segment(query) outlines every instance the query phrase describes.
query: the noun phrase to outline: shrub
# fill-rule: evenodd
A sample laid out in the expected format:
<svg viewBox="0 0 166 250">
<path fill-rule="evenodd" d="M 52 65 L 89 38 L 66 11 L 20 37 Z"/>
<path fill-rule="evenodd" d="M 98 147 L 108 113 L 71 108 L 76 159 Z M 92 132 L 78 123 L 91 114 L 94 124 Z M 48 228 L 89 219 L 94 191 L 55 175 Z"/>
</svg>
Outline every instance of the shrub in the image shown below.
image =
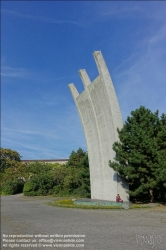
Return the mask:
<svg viewBox="0 0 166 250">
<path fill-rule="evenodd" d="M 29 181 L 24 185 L 23 193 L 27 196 L 47 195 L 62 196 L 66 196 L 86 197 L 90 197 L 90 178 L 89 171 L 88 158 L 87 153 L 80 149 L 76 153 L 72 152 L 70 159 L 69 164 L 64 165 L 56 164 L 47 164 L 43 162 L 35 162 L 27 165 L 26 168 L 28 178 L 23 178 Z M 22 176 L 19 172 L 19 176 Z"/>
<path fill-rule="evenodd" d="M 53 192 L 53 188 L 55 184 L 54 183 L 53 176 L 49 173 L 44 173 L 46 174 L 41 173 L 43 174 L 33 176 L 33 178 L 24 185 L 24 187 L 23 191 L 24 195 L 29 196 L 43 196 L 54 193 Z"/>
<path fill-rule="evenodd" d="M 37 192 L 37 187 L 36 183 L 32 180 L 27 182 L 26 182 L 24 186 L 23 191 L 24 195 L 31 196 L 35 195 L 36 190 Z"/>
<path fill-rule="evenodd" d="M 74 192 L 72 192 L 74 196 L 79 197 L 81 197 L 90 198 L 91 196 L 90 190 L 84 185 L 82 185 L 82 186 L 74 190 L 72 191 Z"/>
<path fill-rule="evenodd" d="M 52 170 L 53 169 L 51 165 L 52 165 L 52 164 L 41 162 L 36 161 L 27 165 L 27 171 L 33 175 L 38 175 L 45 174 Z"/>
<path fill-rule="evenodd" d="M 25 183 L 19 180 L 9 180 L 5 182 L 2 187 L 2 194 L 5 195 L 11 195 L 21 193 L 23 190 L 24 184 Z"/>
</svg>

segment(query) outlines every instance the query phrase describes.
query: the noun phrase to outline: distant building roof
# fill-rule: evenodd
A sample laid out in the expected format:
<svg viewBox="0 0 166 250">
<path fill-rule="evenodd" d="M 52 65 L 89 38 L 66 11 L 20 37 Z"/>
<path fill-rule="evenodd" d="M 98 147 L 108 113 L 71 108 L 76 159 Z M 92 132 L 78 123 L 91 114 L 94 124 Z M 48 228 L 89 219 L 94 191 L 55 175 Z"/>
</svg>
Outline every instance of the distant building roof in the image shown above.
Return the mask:
<svg viewBox="0 0 166 250">
<path fill-rule="evenodd" d="M 33 160 L 20 160 L 24 163 L 29 163 L 39 161 L 39 162 L 43 162 L 48 163 L 46 162 L 51 163 L 62 163 L 60 164 L 68 162 L 69 159 L 35 159 Z"/>
</svg>

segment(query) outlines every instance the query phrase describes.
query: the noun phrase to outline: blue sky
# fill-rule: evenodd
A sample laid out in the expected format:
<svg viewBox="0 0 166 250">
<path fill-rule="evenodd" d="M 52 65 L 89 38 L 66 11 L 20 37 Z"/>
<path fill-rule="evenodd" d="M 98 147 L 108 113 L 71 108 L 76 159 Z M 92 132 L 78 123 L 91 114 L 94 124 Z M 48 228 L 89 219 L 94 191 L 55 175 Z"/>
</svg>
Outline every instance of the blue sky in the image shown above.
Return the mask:
<svg viewBox="0 0 166 250">
<path fill-rule="evenodd" d="M 92 53 L 99 49 L 104 57 L 111 75 L 118 98 L 124 122 L 131 111 L 143 105 L 154 112 L 158 109 L 160 113 L 166 113 L 166 2 L 162 1 L 135 1 L 94 1 L 90 2 L 50 1 L 1 1 L 1 9 L 1 92 L 2 99 L 1 104 L 1 146 L 18 151 L 23 159 L 53 159 L 68 158 L 72 150 L 76 150 L 80 147 L 86 150 L 86 144 L 81 123 L 75 105 L 68 87 L 68 83 L 74 83 L 80 93 L 84 90 L 78 73 L 79 69 L 86 69 L 92 82 L 98 74 L 96 65 Z"/>
</svg>

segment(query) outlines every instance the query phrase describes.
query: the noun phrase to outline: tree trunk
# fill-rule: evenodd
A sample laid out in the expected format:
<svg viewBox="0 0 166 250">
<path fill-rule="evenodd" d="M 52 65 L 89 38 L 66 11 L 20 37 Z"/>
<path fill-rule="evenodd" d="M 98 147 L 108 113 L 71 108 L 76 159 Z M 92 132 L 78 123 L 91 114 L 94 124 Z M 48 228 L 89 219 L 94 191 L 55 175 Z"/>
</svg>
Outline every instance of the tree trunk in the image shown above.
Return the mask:
<svg viewBox="0 0 166 250">
<path fill-rule="evenodd" d="M 153 190 L 151 189 L 149 190 L 150 196 L 150 202 L 154 202 Z"/>
</svg>

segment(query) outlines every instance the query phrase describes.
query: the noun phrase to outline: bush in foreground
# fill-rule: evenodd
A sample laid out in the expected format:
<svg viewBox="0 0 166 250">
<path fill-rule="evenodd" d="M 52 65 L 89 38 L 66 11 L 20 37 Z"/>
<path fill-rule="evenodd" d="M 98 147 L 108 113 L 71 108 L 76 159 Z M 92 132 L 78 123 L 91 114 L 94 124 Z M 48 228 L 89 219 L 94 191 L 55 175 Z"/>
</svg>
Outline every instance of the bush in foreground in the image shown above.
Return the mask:
<svg viewBox="0 0 166 250">
<path fill-rule="evenodd" d="M 47 195 L 52 194 L 53 191 L 52 190 L 54 186 L 54 182 L 53 178 L 50 173 L 46 173 L 44 174 L 33 176 L 33 178 L 32 179 L 25 183 L 24 187 L 23 192 L 25 196 L 43 196 Z"/>
<path fill-rule="evenodd" d="M 23 182 L 19 180 L 9 180 L 7 181 L 3 184 L 1 192 L 2 192 L 2 195 L 12 195 L 20 193 L 22 193 L 24 185 L 24 182 Z"/>
</svg>

